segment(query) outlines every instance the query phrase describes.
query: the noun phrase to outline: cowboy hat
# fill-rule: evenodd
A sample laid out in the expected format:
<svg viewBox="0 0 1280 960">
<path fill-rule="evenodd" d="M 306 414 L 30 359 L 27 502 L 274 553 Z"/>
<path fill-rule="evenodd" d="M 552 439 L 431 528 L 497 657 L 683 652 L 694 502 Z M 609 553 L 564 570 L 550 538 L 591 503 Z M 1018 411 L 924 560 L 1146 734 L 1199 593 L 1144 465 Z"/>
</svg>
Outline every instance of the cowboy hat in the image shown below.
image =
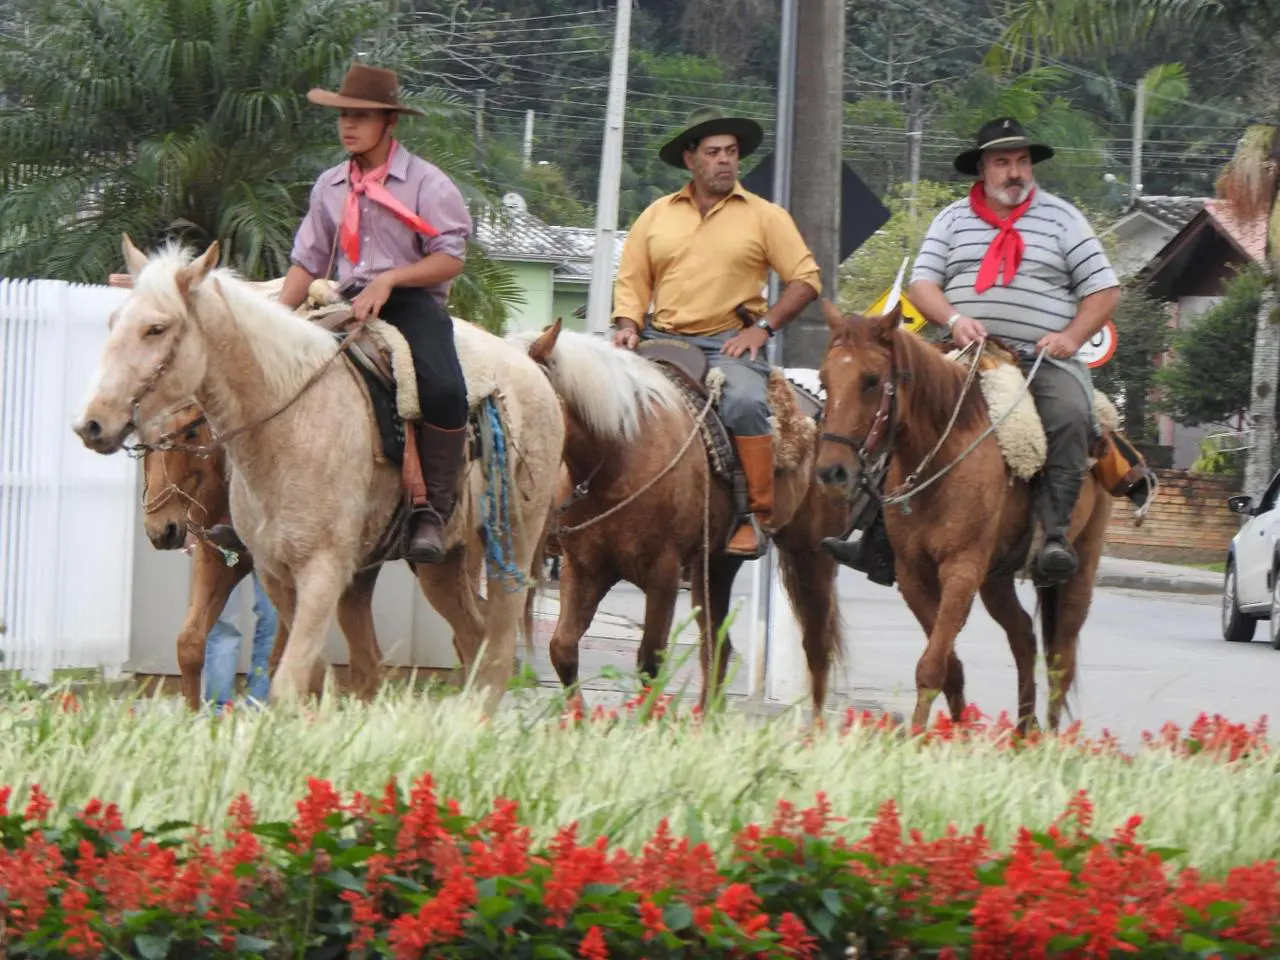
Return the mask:
<svg viewBox="0 0 1280 960">
<path fill-rule="evenodd" d="M 756 121 L 746 118 L 729 116 L 714 108 L 701 108 L 690 115 L 687 127 L 664 144 L 659 151 L 660 159 L 672 166 L 682 170 L 686 169 L 683 157 L 685 150 L 694 149 L 699 141 L 708 136 L 723 134 L 733 135 L 738 140 L 739 157 L 746 157 L 756 150 L 764 139 L 764 131 Z"/>
<path fill-rule="evenodd" d="M 1047 145 L 1031 142 L 1018 121 L 1013 118 L 999 118 L 986 122 L 980 129 L 976 138 L 976 146 L 959 154 L 954 161 L 955 168 L 962 174 L 976 176 L 979 161 L 984 151 L 994 149 L 1000 150 L 1027 149 L 1033 164 L 1046 160 L 1054 156 L 1054 150 Z"/>
<path fill-rule="evenodd" d="M 399 86 L 397 74 L 390 70 L 357 64 L 353 64 L 348 70 L 337 93 L 315 87 L 307 93 L 307 99 L 315 105 L 339 109 L 356 109 L 383 110 L 423 116 L 423 112 L 403 104 L 399 101 Z"/>
</svg>

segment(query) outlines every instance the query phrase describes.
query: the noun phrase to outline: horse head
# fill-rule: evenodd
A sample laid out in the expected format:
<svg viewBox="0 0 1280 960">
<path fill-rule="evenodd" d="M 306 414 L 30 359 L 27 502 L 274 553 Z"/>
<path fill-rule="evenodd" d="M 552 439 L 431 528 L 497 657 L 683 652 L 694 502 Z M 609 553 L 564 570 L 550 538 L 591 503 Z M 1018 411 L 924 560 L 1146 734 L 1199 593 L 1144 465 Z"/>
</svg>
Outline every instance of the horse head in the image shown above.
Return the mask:
<svg viewBox="0 0 1280 960">
<path fill-rule="evenodd" d="M 190 399 L 205 375 L 206 357 L 204 344 L 192 316 L 201 285 L 218 261 L 219 245 L 215 240 L 202 255 L 194 259 L 180 249 L 171 248 L 150 258 L 139 251 L 126 234 L 122 242 L 125 259 L 134 282 L 131 294 L 112 314 L 108 322 L 109 333 L 97 369 L 89 385 L 86 399 L 72 427 L 88 449 L 107 455 L 119 450 L 132 431 L 141 432 L 144 424 Z"/>
<path fill-rule="evenodd" d="M 883 316 L 842 315 L 832 302 L 824 300 L 822 308 L 831 336 L 818 374 L 826 396 L 817 461 L 818 482 L 848 495 L 854 492 L 864 471 L 890 449 L 890 429 L 895 413 L 898 372 L 895 368 L 894 338 L 903 317 L 900 303 Z"/>
<path fill-rule="evenodd" d="M 143 458 L 144 482 L 143 504 L 144 514 L 144 531 L 154 548 L 162 550 L 180 549 L 183 545 L 191 522 L 207 527 L 226 509 L 227 491 L 222 471 L 223 459 L 219 452 L 209 457 L 193 450 L 179 449 L 147 451 Z M 161 419 L 160 426 L 164 436 L 171 437 L 186 446 L 203 446 L 212 443 L 211 432 L 198 405 L 193 403 Z"/>
</svg>

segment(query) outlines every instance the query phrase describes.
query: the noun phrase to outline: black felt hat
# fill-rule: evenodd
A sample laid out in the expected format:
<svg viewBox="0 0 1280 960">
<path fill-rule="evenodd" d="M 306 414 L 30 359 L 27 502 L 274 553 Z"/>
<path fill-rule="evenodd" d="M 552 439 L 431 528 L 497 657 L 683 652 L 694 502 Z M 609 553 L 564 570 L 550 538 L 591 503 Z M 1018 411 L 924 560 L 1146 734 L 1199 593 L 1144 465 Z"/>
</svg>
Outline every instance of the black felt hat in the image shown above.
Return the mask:
<svg viewBox="0 0 1280 960">
<path fill-rule="evenodd" d="M 1046 145 L 1032 142 L 1027 136 L 1020 123 L 1015 118 L 998 118 L 987 122 L 981 127 L 976 138 L 976 146 L 959 154 L 954 161 L 955 168 L 962 174 L 977 176 L 979 160 L 985 150 L 1028 149 L 1033 165 L 1054 156 L 1054 150 Z"/>
<path fill-rule="evenodd" d="M 683 157 L 685 150 L 694 148 L 699 141 L 708 136 L 723 134 L 733 135 L 738 141 L 739 157 L 746 157 L 755 151 L 764 140 L 764 131 L 756 121 L 746 118 L 729 116 L 713 108 L 703 108 L 693 112 L 689 118 L 689 126 L 666 142 L 659 151 L 659 157 L 668 164 L 682 170 L 686 169 Z"/>
</svg>

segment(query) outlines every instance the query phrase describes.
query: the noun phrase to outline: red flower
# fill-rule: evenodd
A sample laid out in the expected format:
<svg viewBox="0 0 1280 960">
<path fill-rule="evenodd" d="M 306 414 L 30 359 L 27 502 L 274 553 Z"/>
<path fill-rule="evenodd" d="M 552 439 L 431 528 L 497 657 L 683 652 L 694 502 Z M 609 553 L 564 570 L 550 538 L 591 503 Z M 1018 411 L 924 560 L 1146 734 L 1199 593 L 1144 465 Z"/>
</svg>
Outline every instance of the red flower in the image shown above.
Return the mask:
<svg viewBox="0 0 1280 960">
<path fill-rule="evenodd" d="M 331 814 L 342 811 L 341 798 L 328 780 L 309 777 L 307 795 L 297 802 L 297 815 L 292 826 L 292 832 L 295 839 L 294 851 L 300 852 L 310 848 L 315 835 L 327 829 L 326 820 Z"/>
<path fill-rule="evenodd" d="M 592 925 L 584 936 L 579 946 L 578 956 L 584 960 L 608 960 L 609 954 L 605 938 L 599 927 Z"/>
<path fill-rule="evenodd" d="M 652 900 L 646 899 L 640 902 L 640 918 L 645 930 L 643 938 L 646 942 L 658 935 L 667 931 L 664 921 L 662 910 Z"/>
<path fill-rule="evenodd" d="M 816 954 L 818 943 L 817 938 L 811 935 L 803 922 L 791 912 L 785 912 L 779 919 L 777 929 L 781 939 L 781 946 L 786 955 L 801 958 L 809 958 Z"/>
</svg>

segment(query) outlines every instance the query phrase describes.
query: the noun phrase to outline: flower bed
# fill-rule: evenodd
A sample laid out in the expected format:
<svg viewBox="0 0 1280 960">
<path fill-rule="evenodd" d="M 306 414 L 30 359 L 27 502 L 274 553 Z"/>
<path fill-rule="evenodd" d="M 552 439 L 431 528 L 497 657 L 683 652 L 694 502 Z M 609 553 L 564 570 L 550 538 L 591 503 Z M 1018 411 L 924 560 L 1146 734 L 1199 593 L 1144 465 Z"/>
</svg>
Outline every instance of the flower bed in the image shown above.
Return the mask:
<svg viewBox="0 0 1280 960">
<path fill-rule="evenodd" d="M 1019 740 L 1004 717 L 991 721 L 977 712 L 910 737 L 877 717 L 853 714 L 817 733 L 785 720 L 762 724 L 731 716 L 677 717 L 670 699 L 655 695 L 586 719 L 512 711 L 484 721 L 466 698 L 383 697 L 373 704 L 191 718 L 158 702 L 34 698 L 0 705 L 0 782 L 4 798 L 25 813 L 0 818 L 0 935 L 7 955 L 200 957 L 229 953 L 322 960 L 345 953 L 454 957 L 622 957 L 777 956 L 904 958 L 1275 956 L 1280 928 L 1280 827 L 1274 812 L 1280 762 L 1257 726 L 1201 717 L 1185 732 L 1170 724 L 1131 754 L 1106 736 Z"/>
<path fill-rule="evenodd" d="M 207 952 L 251 956 L 391 955 L 398 958 L 758 956 L 797 957 L 839 956 L 960 958 L 1257 956 L 1280 942 L 1280 872 L 1274 862 L 1234 868 L 1222 881 L 1205 880 L 1195 870 L 1167 873 L 1163 853 L 1138 843 L 1139 816 L 1104 841 L 1091 837 L 1092 807 L 1082 791 L 1059 821 L 1042 833 L 1022 829 L 1010 851 L 993 852 L 982 829 L 929 841 L 903 830 L 893 801 L 885 803 L 867 835 L 852 845 L 832 835 L 833 813 L 825 796 L 803 811 L 783 801 L 770 824 L 746 826 L 736 835 L 732 855 L 718 863 L 705 843 L 673 835 L 664 820 L 637 856 L 583 836 L 570 823 L 544 849 L 535 851 L 515 803 L 502 800 L 477 820 L 466 817 L 454 801 L 438 802 L 431 775 L 423 774 L 405 796 L 390 782 L 381 798 L 341 797 L 327 781 L 312 779 L 291 823 L 259 823 L 246 796 L 235 801 L 221 847 L 199 834 L 173 840 L 184 824 L 147 834 L 127 829 L 115 807 L 92 803 L 61 830 L 44 825 L 51 803 L 34 789 L 22 815 L 8 815 L 5 789 L 0 912 L 9 956 L 197 956 Z"/>
</svg>

